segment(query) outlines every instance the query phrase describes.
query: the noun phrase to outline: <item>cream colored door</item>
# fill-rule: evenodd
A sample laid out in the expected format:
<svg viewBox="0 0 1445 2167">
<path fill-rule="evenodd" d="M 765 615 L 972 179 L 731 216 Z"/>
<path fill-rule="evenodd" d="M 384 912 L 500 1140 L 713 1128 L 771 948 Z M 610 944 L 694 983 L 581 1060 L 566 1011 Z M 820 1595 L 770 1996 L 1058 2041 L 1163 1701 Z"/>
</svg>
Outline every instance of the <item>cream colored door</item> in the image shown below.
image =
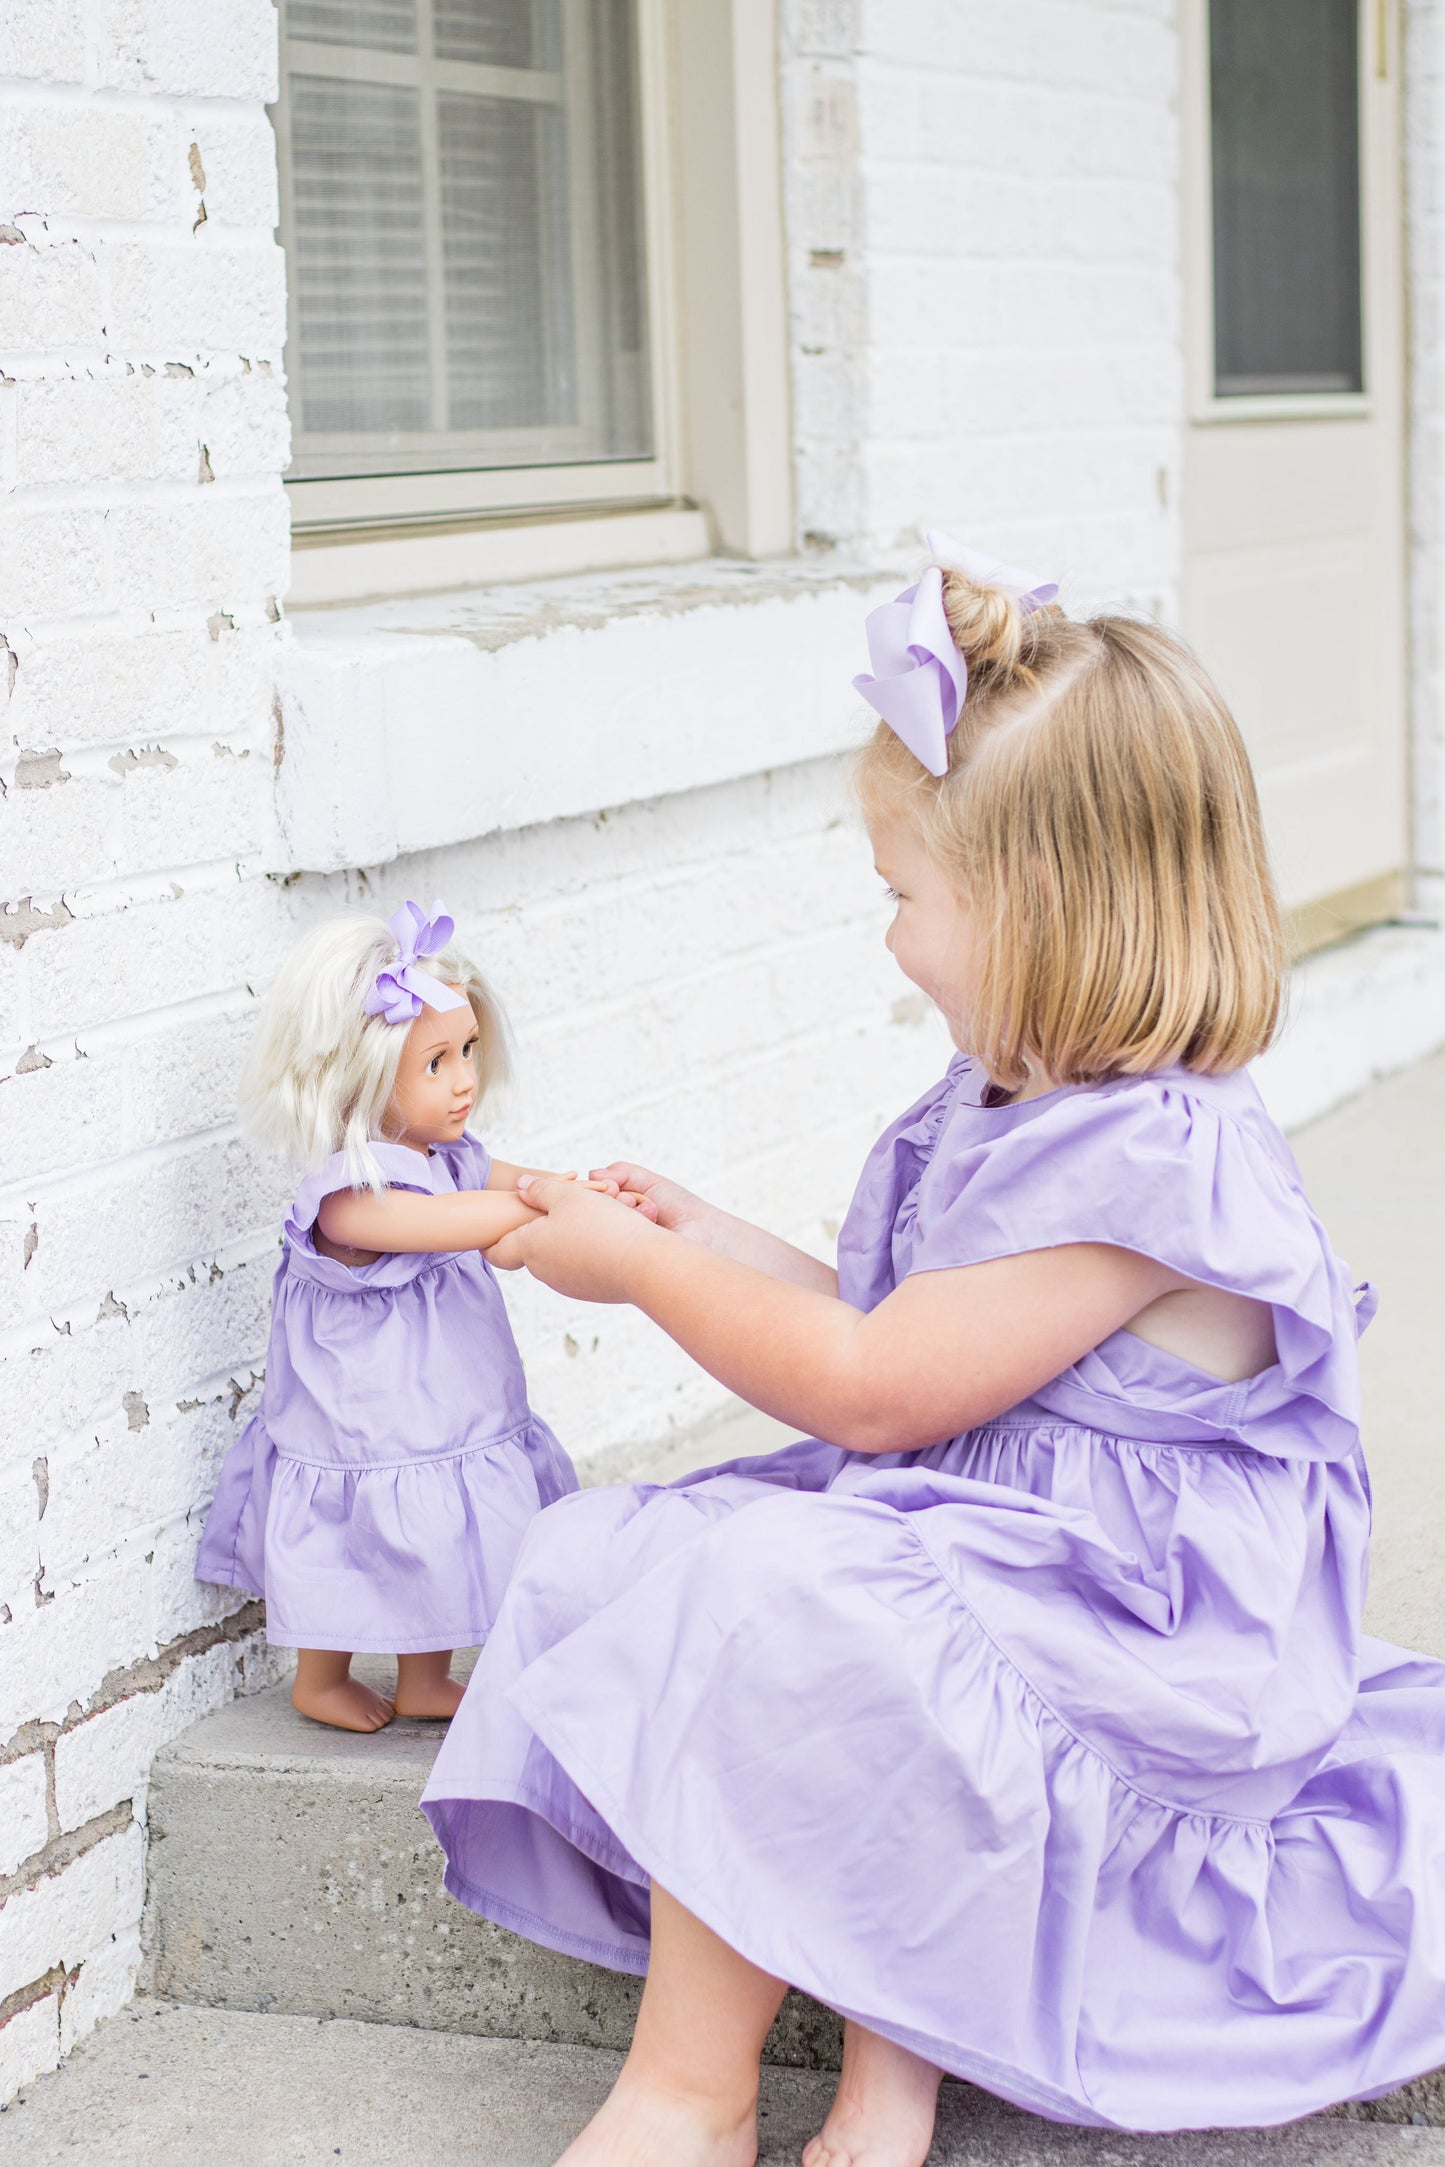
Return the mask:
<svg viewBox="0 0 1445 2167">
<path fill-rule="evenodd" d="M 1400 903 L 1406 820 L 1403 366 L 1398 24 L 1388 0 L 1184 0 L 1185 275 L 1190 404 L 1184 463 L 1184 630 L 1233 703 L 1256 764 L 1277 874 L 1300 950 L 1392 913 Z"/>
</svg>

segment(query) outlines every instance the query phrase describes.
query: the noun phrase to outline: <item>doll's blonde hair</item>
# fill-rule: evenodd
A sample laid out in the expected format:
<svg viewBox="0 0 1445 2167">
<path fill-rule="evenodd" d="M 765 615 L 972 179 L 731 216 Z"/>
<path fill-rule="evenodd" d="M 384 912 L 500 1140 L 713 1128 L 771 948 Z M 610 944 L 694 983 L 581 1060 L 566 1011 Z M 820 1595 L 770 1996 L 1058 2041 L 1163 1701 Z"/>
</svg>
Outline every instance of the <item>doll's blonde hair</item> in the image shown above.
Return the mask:
<svg viewBox="0 0 1445 2167">
<path fill-rule="evenodd" d="M 365 1013 L 364 1002 L 380 971 L 396 961 L 399 944 L 382 918 L 355 915 L 330 920 L 312 929 L 290 950 L 267 996 L 241 1082 L 242 1119 L 258 1143 L 312 1169 L 340 1151 L 353 1184 L 380 1190 L 385 1182 L 372 1145 L 388 1138 L 391 1103 L 409 1025 Z M 474 964 L 454 944 L 422 961 L 427 974 L 463 991 L 477 1025 L 478 1110 L 508 1079 L 511 1067 L 506 1022 L 495 997 Z"/>
<path fill-rule="evenodd" d="M 906 818 L 974 914 L 979 972 L 970 1018 L 973 1050 L 996 1084 L 1012 1092 L 1041 1072 L 1060 1083 L 1087 1083 L 1179 1065 L 1201 1072 L 1232 1071 L 1267 1046 L 1280 1020 L 1285 954 L 1252 770 L 1237 727 L 1219 691 L 1189 649 L 1154 624 L 1112 615 L 1074 621 L 1056 606 L 1028 611 L 1010 594 L 946 570 L 943 603 L 957 645 L 968 661 L 969 683 L 943 777 L 934 778 L 884 724 L 860 755 L 855 781 L 867 818 Z"/>
</svg>

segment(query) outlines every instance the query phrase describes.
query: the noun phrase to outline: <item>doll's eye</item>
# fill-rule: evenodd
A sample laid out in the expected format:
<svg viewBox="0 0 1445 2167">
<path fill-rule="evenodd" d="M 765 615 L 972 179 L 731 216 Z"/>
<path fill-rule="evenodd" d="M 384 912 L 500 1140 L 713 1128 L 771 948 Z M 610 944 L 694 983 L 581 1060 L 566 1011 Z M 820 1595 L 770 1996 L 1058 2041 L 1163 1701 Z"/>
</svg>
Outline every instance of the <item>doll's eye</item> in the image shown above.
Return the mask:
<svg viewBox="0 0 1445 2167">
<path fill-rule="evenodd" d="M 885 886 L 884 892 L 885 898 L 889 903 L 896 904 L 902 900 L 900 892 L 890 886 Z"/>
<path fill-rule="evenodd" d="M 473 1057 L 476 1043 L 476 1039 L 472 1039 L 466 1042 L 462 1050 L 462 1056 L 464 1060 L 471 1061 Z"/>
<path fill-rule="evenodd" d="M 432 1076 L 436 1076 L 439 1072 L 439 1067 L 441 1056 L 438 1054 L 432 1058 L 428 1065 L 428 1073 Z"/>
</svg>

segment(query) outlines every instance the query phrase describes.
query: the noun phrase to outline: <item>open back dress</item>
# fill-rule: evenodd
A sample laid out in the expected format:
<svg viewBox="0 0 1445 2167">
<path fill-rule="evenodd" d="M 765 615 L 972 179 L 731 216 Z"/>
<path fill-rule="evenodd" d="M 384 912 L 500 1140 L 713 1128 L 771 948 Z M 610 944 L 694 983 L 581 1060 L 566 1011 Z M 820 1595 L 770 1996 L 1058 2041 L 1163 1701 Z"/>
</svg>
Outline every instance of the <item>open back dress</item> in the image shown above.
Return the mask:
<svg viewBox="0 0 1445 2167">
<path fill-rule="evenodd" d="M 1271 1307 L 1278 1359 L 1245 1382 L 1224 1382 L 1122 1330 L 998 1419 L 925 1451 L 862 1456 L 813 1439 L 675 1483 L 584 1492 L 533 1523 L 495 1632 L 442 1749 L 422 1802 L 447 1856 L 447 1887 L 469 1907 L 544 1944 L 629 1972 L 645 1970 L 653 1878 L 751 1961 L 950 2071 L 1047 2117 L 1129 2130 L 1272 2123 L 1396 2086 L 1445 2061 L 1445 1666 L 1363 1637 L 1370 1499 L 1358 1428 L 1357 1328 L 1369 1314 L 1307 1204 L 1293 1160 L 1245 1074 L 1207 1078 L 1178 1070 L 986 1108 L 980 1072 L 962 1057 L 870 1154 L 839 1243 L 841 1297 L 868 1311 L 908 1276 L 1067 1243 L 1113 1243 Z"/>
</svg>

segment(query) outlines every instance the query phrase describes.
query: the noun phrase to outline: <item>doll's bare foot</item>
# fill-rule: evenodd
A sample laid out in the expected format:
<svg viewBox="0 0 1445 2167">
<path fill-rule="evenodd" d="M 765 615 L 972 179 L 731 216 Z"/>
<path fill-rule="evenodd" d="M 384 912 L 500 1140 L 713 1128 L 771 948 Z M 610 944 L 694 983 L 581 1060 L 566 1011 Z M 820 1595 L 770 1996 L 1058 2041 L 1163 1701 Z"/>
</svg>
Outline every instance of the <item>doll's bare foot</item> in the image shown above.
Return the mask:
<svg viewBox="0 0 1445 2167">
<path fill-rule="evenodd" d="M 314 1721 L 357 1732 L 372 1732 L 390 1723 L 395 1712 L 393 1702 L 349 1675 L 350 1655 L 332 1651 L 300 1650 L 291 1698 L 296 1710 Z"/>
<path fill-rule="evenodd" d="M 851 2022 L 846 2025 L 843 2066 L 837 2093 L 821 2132 L 804 2148 L 801 2167 L 923 2167 L 932 2143 L 941 2071 L 904 2048 Z"/>
<path fill-rule="evenodd" d="M 726 2105 L 714 2098 L 641 2082 L 624 2070 L 607 2101 L 557 2163 L 557 2167 L 754 2167 L 757 2158 L 756 2097 Z"/>
<path fill-rule="evenodd" d="M 465 1686 L 450 1675 L 451 1650 L 445 1650 L 397 1656 L 398 1675 L 395 1696 L 395 1712 L 403 1717 L 449 1720 L 455 1713 L 464 1695 Z"/>
</svg>

